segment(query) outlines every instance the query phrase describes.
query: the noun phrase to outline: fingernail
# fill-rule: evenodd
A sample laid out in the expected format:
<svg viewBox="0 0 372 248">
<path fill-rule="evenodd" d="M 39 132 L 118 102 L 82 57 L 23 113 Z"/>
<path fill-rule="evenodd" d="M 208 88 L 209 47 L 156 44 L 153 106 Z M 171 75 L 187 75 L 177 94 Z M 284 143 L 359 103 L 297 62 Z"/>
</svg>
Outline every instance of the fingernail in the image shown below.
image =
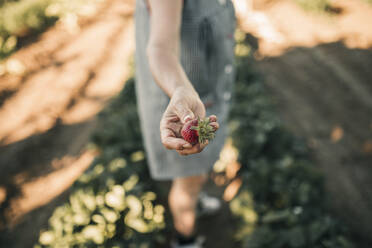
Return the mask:
<svg viewBox="0 0 372 248">
<path fill-rule="evenodd" d="M 192 119 L 190 115 L 187 115 L 185 116 L 183 121 L 186 122 Z"/>
</svg>

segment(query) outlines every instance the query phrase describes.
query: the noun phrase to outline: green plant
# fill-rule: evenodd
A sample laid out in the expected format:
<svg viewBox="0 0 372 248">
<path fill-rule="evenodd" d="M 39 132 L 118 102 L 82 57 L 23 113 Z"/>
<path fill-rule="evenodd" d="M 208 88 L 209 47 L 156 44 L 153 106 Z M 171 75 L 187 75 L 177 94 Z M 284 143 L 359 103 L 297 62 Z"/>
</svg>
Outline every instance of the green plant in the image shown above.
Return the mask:
<svg viewBox="0 0 372 248">
<path fill-rule="evenodd" d="M 330 8 L 330 4 L 329 0 L 310 0 L 312 1 L 306 0 L 295 0 L 296 3 L 306 10 L 321 13 L 325 13 Z"/>
<path fill-rule="evenodd" d="M 0 60 L 4 59 L 18 48 L 18 40 L 28 36 L 37 34 L 44 30 L 59 19 L 64 17 L 69 14 L 79 14 L 84 7 L 97 3 L 97 0 L 79 0 L 75 1 L 61 0 L 20 0 L 16 1 L 4 1 L 0 2 Z"/>
<path fill-rule="evenodd" d="M 164 226 L 164 207 L 153 202 L 156 198 L 156 194 L 148 190 L 148 186 L 139 181 L 139 175 L 129 168 L 134 165 L 121 158 L 117 158 L 106 164 L 97 164 L 80 178 L 74 187 L 68 202 L 56 209 L 49 221 L 50 227 L 47 231 L 42 232 L 39 239 L 39 244 L 35 247 L 127 247 L 131 245 L 134 247 L 151 247 L 157 237 L 160 239 L 159 232 Z"/>
<path fill-rule="evenodd" d="M 298 247 L 305 248 L 319 248 L 323 247 L 332 248 L 347 248 L 355 247 L 349 238 L 348 229 L 328 213 L 323 203 L 325 199 L 323 188 L 323 178 L 320 172 L 312 164 L 308 156 L 307 148 L 304 143 L 294 137 L 283 128 L 266 93 L 260 78 L 252 69 L 250 54 L 237 57 L 237 78 L 235 86 L 235 95 L 231 113 L 230 124 L 232 131 L 233 142 L 239 151 L 239 161 L 242 167 L 238 174 L 243 180 L 243 184 L 237 196 L 230 203 L 231 209 L 240 222 L 238 229 L 237 238 L 243 247 L 293 248 Z M 239 46 L 247 46 L 243 38 Z"/>
<path fill-rule="evenodd" d="M 239 149 L 239 161 L 242 167 L 237 175 L 243 179 L 243 183 L 237 195 L 230 203 L 230 208 L 238 223 L 236 237 L 240 247 L 259 248 L 350 248 L 355 247 L 350 238 L 346 227 L 329 213 L 323 204 L 325 198 L 322 175 L 312 164 L 308 156 L 307 147 L 283 128 L 265 91 L 260 77 L 250 69 L 252 59 L 248 53 L 242 53 L 237 58 L 237 77 L 229 124 L 234 144 Z M 134 89 L 134 80 L 130 79 L 126 84 L 125 88 L 106 110 L 99 114 L 104 121 L 93 137 L 94 147 L 101 152 L 91 167 L 72 187 L 70 199 L 66 204 L 56 209 L 50 220 L 50 227 L 41 233 L 37 247 L 153 247 L 157 240 L 164 240 L 164 208 L 156 202 L 153 182 L 149 177 L 146 166 L 146 157 L 142 143 Z M 247 45 L 243 38 L 239 44 L 240 48 Z M 251 50 L 247 46 L 244 50 Z"/>
<path fill-rule="evenodd" d="M 17 0 L 0 0 L 0 7 L 5 4 L 10 2 L 19 1 Z"/>
<path fill-rule="evenodd" d="M 55 210 L 49 221 L 49 228 L 41 232 L 38 244 L 34 247 L 152 247 L 163 239 L 162 230 L 165 226 L 164 213 L 164 207 L 156 201 L 156 195 L 153 191 L 154 185 L 148 174 L 146 166 L 146 159 L 141 140 L 134 90 L 134 82 L 131 78 L 122 92 L 101 115 L 103 122 L 93 138 L 95 148 L 100 150 L 101 152 L 92 165 L 73 185 L 69 201 Z"/>
</svg>

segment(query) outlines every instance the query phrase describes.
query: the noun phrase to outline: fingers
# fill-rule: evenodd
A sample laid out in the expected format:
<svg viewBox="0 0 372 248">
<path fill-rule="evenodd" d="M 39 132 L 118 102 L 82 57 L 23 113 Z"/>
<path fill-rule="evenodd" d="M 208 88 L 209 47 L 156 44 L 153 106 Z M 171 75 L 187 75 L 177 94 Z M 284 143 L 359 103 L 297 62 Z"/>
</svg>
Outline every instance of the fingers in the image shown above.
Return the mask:
<svg viewBox="0 0 372 248">
<path fill-rule="evenodd" d="M 172 130 L 165 127 L 164 126 L 161 130 L 161 139 L 162 143 L 167 149 L 174 150 L 180 150 L 190 148 L 192 147 L 192 145 L 181 138 L 177 138 Z"/>
<path fill-rule="evenodd" d="M 202 152 L 205 147 L 209 144 L 209 143 L 208 139 L 205 143 L 201 144 L 197 144 L 188 149 L 182 148 L 184 149 L 176 149 L 179 154 L 184 156 L 188 155 L 195 154 Z M 217 121 L 217 117 L 214 115 L 209 116 L 209 118 L 210 123 L 208 124 L 211 125 L 214 129 L 214 131 L 217 131 L 219 128 L 219 124 Z"/>
<path fill-rule="evenodd" d="M 177 115 L 180 119 L 182 123 L 186 123 L 186 122 L 195 118 L 195 116 L 193 112 L 186 106 L 184 106 L 180 104 L 179 104 L 175 106 L 175 111 Z"/>
<path fill-rule="evenodd" d="M 188 121 L 189 118 L 192 119 L 193 113 L 186 110 L 183 112 L 186 116 L 181 117 L 169 115 L 164 114 L 160 124 L 161 141 L 165 148 L 172 150 L 176 150 L 180 155 L 189 155 L 199 153 L 203 151 L 203 150 L 209 143 L 208 141 L 202 144 L 197 144 L 193 146 L 189 143 L 180 137 L 179 131 L 180 125 L 182 128 L 182 124 L 179 123 L 184 117 L 184 121 Z M 219 129 L 219 125 L 217 121 L 217 118 L 214 114 L 209 116 L 210 124 L 213 128 L 215 132 Z M 185 114 L 190 112 L 191 114 Z"/>
<path fill-rule="evenodd" d="M 176 122 L 179 121 L 178 117 L 163 117 L 160 123 L 160 131 L 161 141 L 165 148 L 172 150 L 181 150 L 186 148 L 190 148 L 193 146 L 187 142 L 183 139 L 179 138 L 176 137 L 175 128 L 176 130 Z"/>
<path fill-rule="evenodd" d="M 217 131 L 219 128 L 219 124 L 216 122 L 210 122 L 212 123 L 208 124 L 214 128 L 214 131 Z"/>
<path fill-rule="evenodd" d="M 219 125 L 217 121 L 217 116 L 215 115 L 210 115 L 209 118 L 210 123 L 208 124 L 211 125 L 214 129 L 214 131 L 217 131 L 219 129 Z"/>
<path fill-rule="evenodd" d="M 178 150 L 176 151 L 181 155 L 185 156 L 187 155 L 196 154 L 202 152 L 204 148 L 208 145 L 209 142 L 208 141 L 204 142 L 206 143 L 200 144 L 199 143 L 195 145 L 188 149 L 184 149 Z"/>
<path fill-rule="evenodd" d="M 185 116 L 182 118 L 182 123 L 185 123 L 193 119 L 193 116 L 192 118 L 193 115 L 189 115 L 189 114 Z"/>
<path fill-rule="evenodd" d="M 205 143 L 199 144 L 200 148 L 200 152 L 203 151 L 203 150 L 209 143 L 208 139 Z"/>
<path fill-rule="evenodd" d="M 169 136 L 162 139 L 162 143 L 167 149 L 181 151 L 184 149 L 187 149 L 193 147 L 189 143 L 180 138 L 172 137 Z"/>
<path fill-rule="evenodd" d="M 215 115 L 210 115 L 209 117 L 209 121 L 212 122 L 217 122 L 217 116 Z"/>
</svg>

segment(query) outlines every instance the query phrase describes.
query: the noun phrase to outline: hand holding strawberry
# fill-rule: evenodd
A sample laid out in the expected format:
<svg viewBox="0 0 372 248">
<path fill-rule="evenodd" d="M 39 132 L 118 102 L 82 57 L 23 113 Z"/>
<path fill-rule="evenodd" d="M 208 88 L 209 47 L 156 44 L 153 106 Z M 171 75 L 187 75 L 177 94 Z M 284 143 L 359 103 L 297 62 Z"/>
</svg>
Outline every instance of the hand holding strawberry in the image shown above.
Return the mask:
<svg viewBox="0 0 372 248">
<path fill-rule="evenodd" d="M 181 131 L 181 134 L 184 139 L 185 140 L 191 144 L 194 145 L 198 143 L 203 144 L 207 142 L 208 141 L 213 139 L 215 135 L 215 128 L 211 125 L 210 124 L 210 118 L 206 118 L 202 119 L 198 118 L 199 119 L 194 119 L 187 122 L 186 122 Z"/>
<path fill-rule="evenodd" d="M 176 150 L 181 155 L 187 155 L 199 153 L 208 145 L 208 140 L 212 139 L 215 132 L 219 127 L 216 116 L 212 115 L 205 119 L 205 108 L 197 93 L 192 89 L 184 87 L 181 87 L 175 91 L 162 118 L 160 125 L 161 139 L 164 146 L 168 149 Z M 184 135 L 186 139 L 182 137 L 182 129 L 186 130 L 186 126 L 190 129 L 194 135 L 194 140 L 189 139 Z M 197 123 L 200 125 L 193 125 Z"/>
</svg>

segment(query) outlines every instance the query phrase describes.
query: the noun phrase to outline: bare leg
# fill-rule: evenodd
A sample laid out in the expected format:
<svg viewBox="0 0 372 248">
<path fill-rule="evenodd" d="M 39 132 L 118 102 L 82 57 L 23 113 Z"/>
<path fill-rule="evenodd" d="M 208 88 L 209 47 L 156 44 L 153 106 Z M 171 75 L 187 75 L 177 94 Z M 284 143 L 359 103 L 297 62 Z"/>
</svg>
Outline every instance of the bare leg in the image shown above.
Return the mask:
<svg viewBox="0 0 372 248">
<path fill-rule="evenodd" d="M 194 176 L 182 178 L 178 178 L 173 181 L 169 195 L 168 199 L 170 208 L 173 218 L 175 229 L 181 234 L 187 237 L 192 235 L 194 231 L 195 223 L 195 218 L 196 214 L 195 212 L 198 195 L 206 179 L 206 175 L 201 175 L 199 176 Z"/>
</svg>

